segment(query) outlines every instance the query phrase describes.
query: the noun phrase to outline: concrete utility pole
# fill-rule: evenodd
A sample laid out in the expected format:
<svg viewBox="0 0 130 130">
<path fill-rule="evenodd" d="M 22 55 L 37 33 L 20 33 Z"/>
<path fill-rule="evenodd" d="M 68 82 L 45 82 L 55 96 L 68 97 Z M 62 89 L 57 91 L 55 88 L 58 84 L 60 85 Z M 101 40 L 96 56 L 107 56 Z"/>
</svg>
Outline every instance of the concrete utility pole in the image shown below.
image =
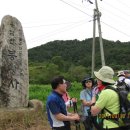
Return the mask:
<svg viewBox="0 0 130 130">
<path fill-rule="evenodd" d="M 96 22 L 96 17 L 95 13 L 96 15 L 96 10 L 94 9 L 93 22 L 93 37 L 92 50 L 92 70 L 91 74 L 92 78 L 94 75 L 93 71 L 94 73 L 95 63 L 95 36 Z"/>
<path fill-rule="evenodd" d="M 96 9 L 94 9 L 93 22 L 93 36 L 92 51 L 92 70 L 91 75 L 93 78 L 94 74 L 93 74 L 95 67 L 95 40 L 96 26 L 96 19 L 97 21 L 98 26 L 99 38 L 100 46 L 101 58 L 101 62 L 103 67 L 105 64 L 104 52 L 103 45 L 102 37 L 101 26 L 100 21 L 101 13 L 99 12 L 97 0 L 95 0 L 95 3 Z M 89 0 L 87 1 L 91 4 L 93 4 L 93 2 Z"/>
<path fill-rule="evenodd" d="M 105 64 L 104 52 L 103 45 L 102 37 L 101 26 L 100 22 L 101 12 L 99 12 L 97 0 L 95 0 L 95 3 L 97 16 L 98 30 L 99 34 L 100 48 L 101 56 L 102 66 L 106 65 Z"/>
</svg>

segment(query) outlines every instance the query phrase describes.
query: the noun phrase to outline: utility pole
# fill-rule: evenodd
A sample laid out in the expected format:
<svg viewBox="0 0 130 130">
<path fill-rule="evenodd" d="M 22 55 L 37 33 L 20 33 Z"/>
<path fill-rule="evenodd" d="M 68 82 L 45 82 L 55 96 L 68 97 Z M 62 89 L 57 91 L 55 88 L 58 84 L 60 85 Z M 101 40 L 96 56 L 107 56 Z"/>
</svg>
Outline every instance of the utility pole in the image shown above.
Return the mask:
<svg viewBox="0 0 130 130">
<path fill-rule="evenodd" d="M 97 0 L 95 0 L 95 4 L 96 8 L 97 18 L 98 28 L 99 36 L 100 46 L 101 58 L 102 66 L 105 66 L 105 62 L 104 53 L 103 44 L 102 37 L 101 26 L 100 22 L 101 12 L 99 12 Z"/>
<path fill-rule="evenodd" d="M 96 26 L 96 21 L 97 19 L 98 28 L 99 38 L 100 46 L 101 60 L 102 66 L 105 66 L 105 62 L 104 53 L 103 44 L 102 37 L 101 26 L 100 21 L 101 13 L 98 8 L 98 5 L 97 0 L 95 0 L 95 7 L 97 8 L 94 9 L 93 24 L 93 35 L 92 50 L 92 70 L 91 75 L 93 78 L 94 74 L 93 74 L 95 67 L 95 40 Z M 94 3 L 90 0 L 87 1 L 91 4 L 92 4 Z"/>
<path fill-rule="evenodd" d="M 91 76 L 94 77 L 94 73 L 92 72 L 94 72 L 95 64 L 95 40 L 96 26 L 96 10 L 94 9 L 93 22 L 93 37 L 92 50 L 92 69 Z"/>
</svg>

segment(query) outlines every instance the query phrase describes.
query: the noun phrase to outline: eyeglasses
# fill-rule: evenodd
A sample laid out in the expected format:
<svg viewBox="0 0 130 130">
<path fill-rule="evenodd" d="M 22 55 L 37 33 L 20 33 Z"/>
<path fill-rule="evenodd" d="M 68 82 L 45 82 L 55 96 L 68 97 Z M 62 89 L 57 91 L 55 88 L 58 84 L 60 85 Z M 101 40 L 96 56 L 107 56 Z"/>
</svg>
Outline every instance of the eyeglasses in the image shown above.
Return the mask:
<svg viewBox="0 0 130 130">
<path fill-rule="evenodd" d="M 92 83 L 92 81 L 90 80 L 88 80 L 84 83 Z"/>
</svg>

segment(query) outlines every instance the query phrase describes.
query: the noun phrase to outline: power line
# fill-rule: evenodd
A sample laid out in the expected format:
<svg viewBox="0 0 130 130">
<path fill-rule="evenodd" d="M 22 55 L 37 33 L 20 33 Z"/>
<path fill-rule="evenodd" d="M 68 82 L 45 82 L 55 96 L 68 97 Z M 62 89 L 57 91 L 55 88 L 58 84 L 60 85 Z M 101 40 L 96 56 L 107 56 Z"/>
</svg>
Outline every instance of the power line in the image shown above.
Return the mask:
<svg viewBox="0 0 130 130">
<path fill-rule="evenodd" d="M 115 28 L 115 27 L 112 27 L 112 26 L 102 21 L 100 21 L 106 25 L 112 28 L 113 29 L 127 36 L 130 36 L 125 33 Z M 77 7 L 75 7 L 72 5 L 62 0 L 59 0 L 65 3 L 66 4 L 76 9 L 79 11 L 85 14 L 87 13 L 77 8 Z M 41 38 L 41 37 L 44 37 L 45 35 L 52 35 L 52 33 L 55 33 L 57 30 L 53 31 L 53 32 L 44 35 L 44 36 L 42 35 L 37 37 L 33 39 L 36 39 L 40 37 Z M 39 26 L 36 26 L 36 27 L 40 27 L 40 26 L 49 26 L 49 25 L 39 25 Z M 58 25 L 58 24 L 52 24 L 52 25 Z M 88 16 L 93 17 L 87 14 Z M 74 22 L 74 23 L 78 23 L 78 22 Z M 60 32 L 64 32 L 64 30 Z M 61 24 L 64 24 L 64 23 L 61 23 Z M 92 22 L 93 20 L 91 20 Z M 90 21 L 88 21 L 89 23 Z M 67 23 L 65 23 L 66 25 Z M 53 34 L 54 36 L 55 34 Z M 59 24 L 60 25 L 60 24 Z M 33 27 L 33 26 L 32 26 Z M 34 26 L 35 27 L 35 26 Z M 66 28 L 66 27 L 65 27 Z M 73 27 L 72 27 L 73 28 Z M 63 28 L 62 28 L 63 29 Z M 58 30 L 59 31 L 59 30 Z M 37 40 L 36 41 L 37 41 Z"/>
<path fill-rule="evenodd" d="M 123 14 L 124 14 L 128 16 L 130 16 L 130 14 L 125 14 L 127 13 L 123 11 L 109 3 L 105 1 L 103 2 L 105 3 L 111 7 L 119 11 Z"/>
<path fill-rule="evenodd" d="M 83 6 L 83 2 L 82 1 L 82 6 L 78 4 L 73 2 L 70 0 L 71 3 L 75 5 L 86 9 L 86 6 Z M 88 4 L 87 7 L 88 7 L 92 5 Z M 88 10 L 93 10 L 91 9 L 87 8 L 87 10 L 90 9 Z"/>
<path fill-rule="evenodd" d="M 89 16 L 89 17 L 92 17 L 91 15 L 87 14 L 87 13 L 79 9 L 76 7 L 62 0 L 60 0 L 62 2 Z M 43 35 L 37 37 L 33 39 L 36 39 L 36 38 L 43 37 Z M 88 22 L 91 22 L 91 20 L 88 21 Z M 36 26 L 36 27 L 40 27 L 40 25 L 39 26 Z M 48 34 L 45 34 L 45 35 L 48 35 Z M 53 25 L 55 25 L 53 24 Z M 48 25 L 47 25 L 48 26 Z M 32 27 L 33 27 L 33 26 Z M 35 26 L 34 26 L 35 27 Z M 73 27 L 72 28 L 73 28 Z M 55 31 L 54 31 L 55 32 Z M 53 33 L 53 32 L 52 33 Z M 49 33 L 50 34 L 50 33 Z"/>
<path fill-rule="evenodd" d="M 62 31 L 58 30 L 56 30 L 53 32 L 47 34 L 43 36 L 39 39 L 32 41 L 33 42 L 38 42 L 38 41 L 42 42 L 46 39 L 48 39 L 48 38 L 53 36 L 54 35 L 58 34 L 58 33 L 62 34 L 61 33 L 69 30 L 73 28 L 77 27 L 77 25 L 75 26 L 72 26 L 72 27 Z M 78 25 L 79 27 L 81 24 Z M 86 23 L 87 22 L 83 23 L 86 24 Z M 45 37 L 44 39 L 42 38 Z"/>
<path fill-rule="evenodd" d="M 62 2 L 68 5 L 81 12 L 89 16 L 89 17 L 93 17 L 92 16 L 83 11 L 76 7 L 62 0 L 59 0 Z"/>
<path fill-rule="evenodd" d="M 34 26 L 26 27 L 23 28 L 29 28 L 38 27 L 47 26 L 51 26 L 63 24 L 70 24 L 68 23 L 60 23 L 56 24 L 53 24 L 41 25 Z M 83 13 L 91 17 L 92 17 L 92 16 L 83 11 L 76 7 L 62 0 L 59 0 L 66 4 L 70 6 Z M 72 22 L 75 23 L 77 22 Z M 74 4 L 75 4 L 75 3 L 74 2 Z"/>
<path fill-rule="evenodd" d="M 77 24 L 81 24 L 79 25 L 84 24 L 86 24 L 86 22 L 84 23 L 78 23 L 81 21 L 77 22 L 71 22 L 74 23 L 77 25 L 73 25 L 69 26 L 56 30 L 55 30 L 52 32 L 48 33 L 44 35 L 39 36 L 35 38 L 34 38 L 31 40 L 30 41 L 34 42 L 38 42 L 38 41 L 42 42 L 43 40 L 43 37 L 46 37 L 44 39 L 48 39 L 47 38 L 52 36 L 58 33 L 61 33 L 71 29 L 77 26 L 80 26 L 78 25 Z M 79 11 L 87 15 L 92 18 L 92 16 L 83 11 L 76 7 L 68 3 L 63 0 L 59 0 L 62 2 L 66 4 Z M 122 34 L 127 36 L 130 37 L 130 35 L 127 34 L 122 31 L 121 31 L 118 29 L 102 21 L 101 20 L 102 23 L 115 30 L 119 32 L 119 33 L 123 33 Z M 64 24 L 70 24 L 68 23 L 55 23 L 57 24 L 52 24 L 48 25 L 50 24 L 46 25 L 42 25 L 29 27 L 28 28 L 38 27 L 47 26 L 52 26 Z M 117 17 L 122 18 L 120 16 Z M 88 22 L 90 22 L 89 20 Z M 113 16 L 113 13 L 112 14 Z"/>
<path fill-rule="evenodd" d="M 54 35 L 60 32 L 60 33 L 70 29 L 69 30 L 75 27 L 81 25 L 81 24 L 86 24 L 86 21 L 83 21 L 79 23 L 76 23 L 76 25 L 71 25 L 71 26 L 68 26 L 55 30 L 53 32 L 47 33 L 45 35 L 42 35 L 32 39 L 30 41 L 34 42 L 33 41 L 39 41 L 40 39 L 44 37 L 48 37 L 48 36 L 51 36 Z M 90 21 L 88 21 L 89 23 Z M 67 28 L 67 29 L 66 28 Z M 66 29 L 66 30 L 65 30 Z M 62 30 L 62 31 L 61 31 Z"/>
<path fill-rule="evenodd" d="M 122 4 L 120 5 L 123 5 L 128 8 L 130 9 L 130 5 L 129 7 L 128 4 L 126 4 L 120 0 L 116 0 Z"/>
<path fill-rule="evenodd" d="M 111 11 L 106 9 L 105 7 L 105 9 L 101 7 L 99 8 L 104 9 L 101 11 L 105 11 L 110 14 L 108 18 L 111 17 L 113 19 L 112 15 L 116 16 L 117 17 L 121 19 L 119 20 L 125 21 L 126 23 L 126 21 L 130 22 L 127 18 L 126 20 L 125 18 L 118 15 L 113 12 L 111 12 Z M 106 17 L 107 17 L 107 16 L 106 15 Z M 116 18 L 116 20 L 117 20 L 117 19 Z"/>
<path fill-rule="evenodd" d="M 130 35 L 127 34 L 114 27 L 102 21 L 101 20 L 102 23 L 115 30 L 129 37 L 130 37 Z"/>
<path fill-rule="evenodd" d="M 67 22 L 61 23 L 49 24 L 40 25 L 34 26 L 26 26 L 23 28 L 36 28 L 48 26 L 54 26 L 67 24 L 78 23 L 84 21 L 86 19 L 78 21 L 72 22 Z"/>
</svg>

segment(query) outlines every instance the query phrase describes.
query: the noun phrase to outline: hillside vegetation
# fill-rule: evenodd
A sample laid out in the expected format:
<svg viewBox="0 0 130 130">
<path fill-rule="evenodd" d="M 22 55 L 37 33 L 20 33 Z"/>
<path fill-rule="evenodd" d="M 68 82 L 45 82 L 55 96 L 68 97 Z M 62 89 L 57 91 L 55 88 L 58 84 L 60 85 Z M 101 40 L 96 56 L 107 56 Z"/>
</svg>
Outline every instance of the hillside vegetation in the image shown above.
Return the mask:
<svg viewBox="0 0 130 130">
<path fill-rule="evenodd" d="M 92 49 L 92 39 L 85 39 L 87 40 L 80 41 L 76 40 L 58 41 L 59 40 L 53 41 L 48 43 L 28 50 L 29 60 L 30 83 L 40 83 L 38 84 L 46 83 L 50 83 L 50 79 L 56 75 L 63 75 L 68 79 L 72 81 L 80 81 L 82 80 L 84 76 L 92 74 L 91 73 L 91 69 Z M 130 48 L 130 42 L 110 41 L 104 39 L 103 38 L 105 59 L 106 65 L 110 66 L 116 71 L 122 69 L 130 69 L 130 54 L 129 56 Z M 96 38 L 96 52 L 95 61 L 96 66 L 95 70 L 99 69 L 101 66 L 100 46 L 98 38 Z"/>
</svg>

